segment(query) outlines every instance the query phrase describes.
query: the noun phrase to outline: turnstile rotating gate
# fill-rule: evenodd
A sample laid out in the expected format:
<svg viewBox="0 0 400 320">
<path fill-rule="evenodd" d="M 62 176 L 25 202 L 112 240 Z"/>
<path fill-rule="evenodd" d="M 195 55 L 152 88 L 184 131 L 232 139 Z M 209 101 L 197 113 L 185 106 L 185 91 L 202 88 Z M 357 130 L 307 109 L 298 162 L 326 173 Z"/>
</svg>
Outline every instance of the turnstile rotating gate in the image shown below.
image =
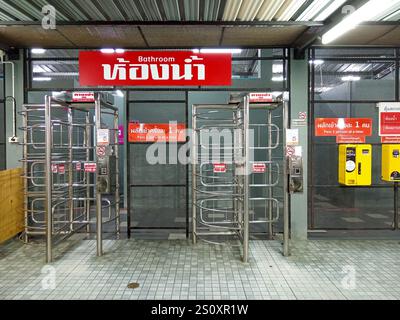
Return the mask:
<svg viewBox="0 0 400 320">
<path fill-rule="evenodd" d="M 95 93 L 92 101 L 82 103 L 72 102 L 72 97 L 66 96 L 62 99 L 46 95 L 44 104 L 25 104 L 22 111 L 24 136 L 22 161 L 24 170 L 25 222 L 24 239 L 26 243 L 34 236 L 44 236 L 46 240 L 46 262 L 52 262 L 54 245 L 71 235 L 86 228 L 86 232 L 91 232 L 91 226 L 95 226 L 97 241 L 97 255 L 103 255 L 102 242 L 103 224 L 115 221 L 115 231 L 119 233 L 120 220 L 119 209 L 120 197 L 119 193 L 118 140 L 118 110 L 108 98 L 107 94 Z"/>
<path fill-rule="evenodd" d="M 220 244 L 232 243 L 236 239 L 242 250 L 242 260 L 248 262 L 250 232 L 257 233 L 257 226 L 263 226 L 269 239 L 273 239 L 276 234 L 273 226 L 282 222 L 283 246 L 283 254 L 288 255 L 289 246 L 287 176 L 285 149 L 285 129 L 287 125 L 287 104 L 281 96 L 269 103 L 250 103 L 249 95 L 232 98 L 230 104 L 208 104 L 192 106 L 192 124 L 193 128 L 192 147 L 192 241 L 196 243 L 198 239 L 209 243 Z M 262 112 L 262 121 L 256 112 Z"/>
</svg>

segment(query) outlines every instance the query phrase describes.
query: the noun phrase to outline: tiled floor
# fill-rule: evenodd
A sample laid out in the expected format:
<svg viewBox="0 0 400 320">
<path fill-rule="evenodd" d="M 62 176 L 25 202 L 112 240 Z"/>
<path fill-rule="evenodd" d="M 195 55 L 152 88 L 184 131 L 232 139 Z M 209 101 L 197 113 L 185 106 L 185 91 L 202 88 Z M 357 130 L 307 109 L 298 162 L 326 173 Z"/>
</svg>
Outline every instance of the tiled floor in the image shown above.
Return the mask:
<svg viewBox="0 0 400 320">
<path fill-rule="evenodd" d="M 250 264 L 243 264 L 238 257 L 239 252 L 237 247 L 221 247 L 201 243 L 195 246 L 184 240 L 106 240 L 104 246 L 106 254 L 100 258 L 95 257 L 95 241 L 74 239 L 57 247 L 57 251 L 64 251 L 63 255 L 49 267 L 44 264 L 44 247 L 38 244 L 26 245 L 14 240 L 0 246 L 0 299 L 400 299 L 400 241 L 344 241 L 316 240 L 304 242 L 292 249 L 292 255 L 286 259 L 280 254 L 281 246 L 278 241 L 251 241 Z M 129 282 L 138 282 L 141 286 L 136 289 L 126 288 Z"/>
</svg>

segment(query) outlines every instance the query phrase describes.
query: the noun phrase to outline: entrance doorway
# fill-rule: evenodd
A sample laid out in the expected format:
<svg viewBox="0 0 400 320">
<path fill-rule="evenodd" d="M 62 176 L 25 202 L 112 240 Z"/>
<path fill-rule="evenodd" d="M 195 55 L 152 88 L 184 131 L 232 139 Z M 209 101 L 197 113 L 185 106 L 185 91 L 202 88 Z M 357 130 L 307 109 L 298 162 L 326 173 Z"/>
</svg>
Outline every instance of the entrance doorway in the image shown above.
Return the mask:
<svg viewBox="0 0 400 320">
<path fill-rule="evenodd" d="M 143 141 L 128 141 L 127 148 L 127 173 L 128 187 L 126 196 L 128 200 L 128 235 L 141 238 L 179 239 L 188 238 L 191 231 L 191 168 L 190 163 L 150 163 L 148 157 L 154 154 L 154 149 L 158 147 L 153 142 Z M 254 200 L 250 204 L 250 210 L 252 222 L 249 229 L 251 238 L 267 238 L 272 239 L 274 234 L 283 232 L 283 226 L 282 219 L 274 219 L 277 215 L 283 213 L 283 150 L 282 146 L 284 140 L 282 126 L 283 116 L 281 107 L 272 110 L 260 109 L 252 109 L 250 116 L 251 127 L 254 131 L 254 152 L 256 161 L 271 161 L 266 165 L 268 172 L 252 175 L 250 195 L 252 198 L 269 197 L 275 200 L 261 201 Z M 228 104 L 230 97 L 231 91 L 182 91 L 142 90 L 144 91 L 129 91 L 127 109 L 127 122 L 131 123 L 152 124 L 167 124 L 171 121 L 184 124 L 188 128 L 192 128 L 192 116 L 191 111 L 192 105 L 201 104 Z M 177 143 L 177 150 L 170 147 L 169 143 L 165 143 L 164 156 L 159 158 L 177 159 L 177 152 L 187 141 Z M 262 185 L 270 179 L 274 189 L 266 187 L 264 191 Z M 272 215 L 273 225 L 261 222 Z M 158 150 L 162 152 L 161 146 Z"/>
</svg>

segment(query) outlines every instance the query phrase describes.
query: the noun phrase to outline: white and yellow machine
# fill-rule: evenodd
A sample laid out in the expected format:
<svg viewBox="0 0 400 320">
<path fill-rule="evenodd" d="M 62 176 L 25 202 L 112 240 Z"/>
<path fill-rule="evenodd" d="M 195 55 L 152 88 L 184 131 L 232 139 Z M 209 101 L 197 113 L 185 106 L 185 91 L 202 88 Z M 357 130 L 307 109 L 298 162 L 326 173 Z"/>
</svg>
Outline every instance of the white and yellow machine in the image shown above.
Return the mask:
<svg viewBox="0 0 400 320">
<path fill-rule="evenodd" d="M 372 146 L 369 144 L 339 144 L 339 160 L 338 171 L 339 183 L 346 186 L 367 186 L 371 185 L 372 181 L 371 177 L 372 175 Z"/>
<path fill-rule="evenodd" d="M 387 181 L 394 181 L 392 182 L 400 181 L 400 144 L 383 144 L 382 147 L 381 175 L 382 180 Z"/>
</svg>

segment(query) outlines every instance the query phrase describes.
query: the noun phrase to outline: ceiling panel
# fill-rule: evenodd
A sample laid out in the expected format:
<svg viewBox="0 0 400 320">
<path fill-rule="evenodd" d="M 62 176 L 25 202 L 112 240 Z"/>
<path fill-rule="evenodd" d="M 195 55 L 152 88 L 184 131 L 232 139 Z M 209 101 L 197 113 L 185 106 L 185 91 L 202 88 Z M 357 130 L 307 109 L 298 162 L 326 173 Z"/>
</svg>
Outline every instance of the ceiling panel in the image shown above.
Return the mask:
<svg viewBox="0 0 400 320">
<path fill-rule="evenodd" d="M 223 46 L 266 46 L 285 45 L 289 45 L 307 28 L 302 26 L 296 26 L 274 27 L 226 27 L 221 44 Z"/>
<path fill-rule="evenodd" d="M 145 47 L 146 45 L 137 27 L 133 26 L 61 26 L 57 28 L 61 33 L 78 47 L 123 47 Z"/>
<path fill-rule="evenodd" d="M 190 46 L 194 47 L 199 46 L 218 46 L 219 41 L 221 36 L 222 28 L 217 26 L 142 26 L 143 33 L 149 44 L 149 46 L 156 47 L 186 47 Z"/>
<path fill-rule="evenodd" d="M 387 32 L 379 37 L 379 38 L 374 40 L 374 44 L 377 45 L 399 46 L 400 42 L 400 26 L 398 26 L 393 28 L 388 32 Z"/>
<path fill-rule="evenodd" d="M 5 43 L 10 46 L 21 47 L 70 47 L 72 44 L 66 39 L 56 30 L 45 30 L 40 26 L 31 26 L 27 27 L 21 26 L 12 26 L 0 28 L 0 42 Z"/>
</svg>

